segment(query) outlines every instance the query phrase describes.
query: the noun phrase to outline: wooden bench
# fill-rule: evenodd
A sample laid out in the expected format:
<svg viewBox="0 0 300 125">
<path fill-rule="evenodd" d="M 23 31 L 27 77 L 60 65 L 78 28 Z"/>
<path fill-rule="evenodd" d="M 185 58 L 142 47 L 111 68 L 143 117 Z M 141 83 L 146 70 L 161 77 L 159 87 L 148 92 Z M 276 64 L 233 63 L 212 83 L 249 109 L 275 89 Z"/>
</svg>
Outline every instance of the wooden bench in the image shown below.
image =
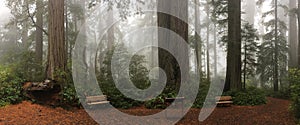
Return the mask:
<svg viewBox="0 0 300 125">
<path fill-rule="evenodd" d="M 184 103 L 185 97 L 178 97 L 174 98 L 165 98 L 165 102 L 167 107 L 170 106 L 171 103 L 174 103 L 176 107 L 180 108 L 181 115 L 183 115 L 184 109 Z M 167 109 L 165 112 L 165 117 L 168 118 L 172 118 L 168 116 Z M 180 102 L 180 105 L 179 105 L 173 102 L 176 100 L 179 104 Z M 174 112 L 177 113 L 179 112 Z"/>
<path fill-rule="evenodd" d="M 231 106 L 232 102 L 233 104 L 232 97 L 230 96 L 217 96 L 219 97 L 215 97 L 216 102 L 217 106 Z"/>
<path fill-rule="evenodd" d="M 108 103 L 110 102 L 108 101 L 107 100 L 107 96 L 105 95 L 102 95 L 98 96 L 87 96 L 86 99 L 86 103 L 91 106 L 92 105 L 109 104 Z"/>
</svg>

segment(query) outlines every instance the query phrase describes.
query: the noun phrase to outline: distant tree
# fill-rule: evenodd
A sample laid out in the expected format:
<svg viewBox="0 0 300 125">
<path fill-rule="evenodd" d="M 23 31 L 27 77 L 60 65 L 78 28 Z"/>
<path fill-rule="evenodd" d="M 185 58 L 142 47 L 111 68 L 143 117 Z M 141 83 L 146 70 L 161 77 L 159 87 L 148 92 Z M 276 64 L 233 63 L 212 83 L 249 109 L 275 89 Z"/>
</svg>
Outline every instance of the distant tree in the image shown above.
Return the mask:
<svg viewBox="0 0 300 125">
<path fill-rule="evenodd" d="M 260 74 L 261 82 L 264 83 L 268 83 L 273 82 L 274 91 L 278 91 L 279 89 L 279 84 L 285 76 L 287 73 L 286 66 L 287 68 L 287 56 L 288 50 L 286 37 L 287 27 L 285 23 L 279 19 L 278 20 L 277 8 L 278 10 L 277 0 L 275 0 L 274 4 L 273 5 L 274 9 L 269 11 L 264 14 L 264 17 L 274 15 L 274 18 L 269 21 L 264 23 L 266 28 L 267 32 L 263 37 L 264 41 L 261 45 L 259 49 L 258 64 L 259 62 L 258 70 L 258 74 Z"/>
<path fill-rule="evenodd" d="M 206 72 L 208 81 L 210 81 L 211 77 L 210 79 L 211 74 L 210 76 L 211 73 L 210 68 L 210 27 L 211 23 L 210 18 L 210 8 L 209 4 L 205 4 L 207 5 L 205 6 L 206 16 L 207 14 L 206 19 L 206 49 L 207 47 L 206 52 L 206 57 L 207 59 L 206 64 L 207 72 Z M 208 0 L 207 0 L 207 3 L 211 2 Z"/>
<path fill-rule="evenodd" d="M 37 0 L 36 3 L 36 29 L 35 34 L 36 34 L 35 38 L 36 44 L 36 62 L 41 65 L 42 65 L 43 59 L 43 9 L 44 11 L 43 6 L 43 1 L 41 0 Z"/>
<path fill-rule="evenodd" d="M 228 40 L 228 0 L 212 0 L 211 5 L 212 3 L 213 8 L 212 15 L 212 20 L 216 25 L 216 29 L 218 33 L 220 44 L 221 45 L 226 48 L 227 46 L 226 47 Z"/>
<path fill-rule="evenodd" d="M 199 0 L 194 0 L 195 6 L 195 32 L 194 37 L 195 41 L 193 42 L 195 46 L 194 48 L 195 48 L 196 60 L 198 71 L 201 78 L 202 76 L 202 41 L 200 36 L 201 32 L 200 21 L 201 12 L 199 8 L 200 7 L 200 3 Z"/>
<path fill-rule="evenodd" d="M 246 89 L 246 80 L 250 77 L 254 77 L 256 72 L 257 62 L 258 43 L 255 41 L 259 40 L 259 38 L 257 34 L 257 30 L 252 27 L 254 26 L 248 23 L 244 23 L 246 24 L 243 24 L 242 33 L 242 64 L 243 82 L 243 89 Z"/>
</svg>

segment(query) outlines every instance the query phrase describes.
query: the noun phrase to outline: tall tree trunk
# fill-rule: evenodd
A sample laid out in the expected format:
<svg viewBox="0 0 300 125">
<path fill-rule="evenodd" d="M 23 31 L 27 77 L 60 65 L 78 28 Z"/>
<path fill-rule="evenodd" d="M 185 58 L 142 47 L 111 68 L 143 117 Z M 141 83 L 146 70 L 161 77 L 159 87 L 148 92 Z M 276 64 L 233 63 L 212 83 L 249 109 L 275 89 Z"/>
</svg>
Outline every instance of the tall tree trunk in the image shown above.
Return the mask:
<svg viewBox="0 0 300 125">
<path fill-rule="evenodd" d="M 297 51 L 298 47 L 297 40 L 298 42 L 297 35 L 297 18 L 295 14 L 289 14 L 289 35 L 288 39 L 289 43 L 289 67 L 294 68 L 298 67 L 297 66 Z M 289 9 L 293 9 L 297 8 L 297 0 L 289 0 Z"/>
<path fill-rule="evenodd" d="M 200 37 L 201 29 L 199 25 L 200 25 L 200 16 L 201 16 L 199 12 L 201 11 L 199 11 L 199 7 L 200 5 L 199 0 L 195 0 L 194 3 L 195 1 L 195 50 L 196 58 L 197 68 L 201 79 L 202 75 L 202 57 L 201 59 L 202 51 L 202 42 Z"/>
<path fill-rule="evenodd" d="M 188 53 L 188 48 L 183 46 L 179 44 L 174 44 L 175 41 L 179 40 L 173 35 L 169 32 L 167 33 L 160 30 L 158 32 L 158 45 L 160 46 L 167 47 L 172 50 L 176 52 L 175 54 L 177 54 L 181 59 L 177 60 L 183 64 L 185 64 L 184 67 L 179 67 L 178 63 L 174 57 L 169 53 L 165 50 L 161 49 L 158 50 L 159 56 L 159 66 L 165 71 L 167 78 L 167 85 L 178 86 L 182 79 L 183 83 L 187 80 L 187 76 L 182 76 L 180 74 L 180 69 L 182 73 L 183 71 L 183 75 L 187 75 L 188 73 L 189 66 Z M 164 28 L 168 29 L 176 33 L 180 36 L 186 41 L 188 41 L 188 25 L 185 21 L 189 20 L 188 19 L 188 1 L 184 0 L 159 0 L 158 3 L 158 26 Z M 185 20 L 181 20 L 178 18 L 181 18 Z M 160 13 L 162 12 L 167 12 L 165 13 Z M 172 15 L 168 15 L 170 14 L 174 14 Z M 176 88 L 174 89 L 178 89 L 180 88 Z"/>
<path fill-rule="evenodd" d="M 28 37 L 29 39 L 28 34 L 28 26 L 27 22 L 22 22 L 23 26 L 22 29 L 23 27 L 22 32 L 22 41 L 21 39 L 22 43 L 22 48 L 24 52 L 27 48 L 28 46 Z"/>
<path fill-rule="evenodd" d="M 217 34 L 216 27 L 215 23 L 213 28 L 214 36 L 214 45 L 213 43 L 214 48 L 213 46 L 214 50 L 213 49 L 214 53 L 214 76 L 217 77 L 218 73 L 217 74 L 218 69 L 217 64 L 218 64 L 217 51 Z"/>
<path fill-rule="evenodd" d="M 28 28 L 29 25 L 27 21 L 23 21 L 22 23 L 21 21 L 22 26 L 22 30 L 21 37 L 22 37 L 21 41 L 22 43 L 22 47 L 23 51 L 27 51 L 25 50 L 28 49 L 28 44 L 29 46 L 28 39 L 29 39 L 28 34 L 28 30 L 29 26 Z M 24 1 L 24 3 L 27 7 L 28 4 L 28 1 Z M 27 8 L 23 6 L 22 9 L 25 9 L 23 11 L 27 9 Z"/>
<path fill-rule="evenodd" d="M 244 66 L 243 69 L 244 67 L 243 76 L 243 89 L 246 90 L 246 84 L 247 70 L 246 72 L 247 64 L 247 56 L 248 58 L 247 51 L 248 51 L 247 48 L 247 43 L 248 42 L 244 41 L 244 58 L 243 62 Z"/>
<path fill-rule="evenodd" d="M 36 43 L 36 50 L 35 55 L 36 53 L 36 62 L 40 65 L 42 65 L 43 57 L 43 29 L 42 31 L 43 25 L 43 5 L 42 7 L 43 2 L 41 0 L 37 0 L 36 3 L 36 33 L 35 31 L 36 35 L 35 37 Z"/>
<path fill-rule="evenodd" d="M 210 16 L 209 18 L 210 13 L 209 9 L 209 5 L 207 3 L 206 7 L 207 19 L 207 24 L 206 28 L 207 32 L 206 36 L 207 34 L 206 38 L 207 42 L 206 40 L 207 44 L 206 42 L 207 46 L 207 48 L 206 52 L 207 50 L 206 54 L 207 58 L 207 63 L 206 61 L 207 65 L 207 80 L 210 81 L 210 73 L 211 75 L 210 70 L 210 51 L 209 53 L 210 49 L 210 22 L 209 20 Z"/>
<path fill-rule="evenodd" d="M 69 32 L 68 34 L 69 28 L 68 13 L 68 7 L 67 3 L 68 5 L 68 0 L 65 0 L 65 6 L 66 4 L 65 9 L 65 13 L 64 11 L 65 15 L 65 35 L 66 33 L 65 38 L 65 64 L 67 64 L 68 60 L 68 59 L 69 55 L 68 57 L 69 51 L 69 40 L 68 36 Z"/>
<path fill-rule="evenodd" d="M 274 84 L 273 82 L 274 86 L 274 91 L 278 91 L 278 85 L 279 79 L 278 81 L 279 77 L 278 79 L 279 75 L 279 73 L 278 68 L 279 70 L 278 66 L 279 68 L 278 63 L 278 6 L 277 4 L 278 0 L 275 0 L 275 4 L 274 2 L 275 6 L 275 48 L 274 63 L 274 74 L 273 78 L 274 82 L 273 80 Z"/>
<path fill-rule="evenodd" d="M 228 0 L 228 46 L 227 61 L 227 65 L 226 78 L 224 91 L 229 91 L 230 89 L 234 89 L 241 90 L 242 86 L 241 85 L 241 0 Z"/>
<path fill-rule="evenodd" d="M 298 68 L 300 68 L 300 0 L 298 0 L 298 9 L 297 13 L 298 17 Z"/>
<path fill-rule="evenodd" d="M 114 26 L 113 26 L 109 28 L 108 31 L 108 39 L 107 37 L 108 41 L 107 43 L 108 43 L 107 47 L 109 51 L 112 50 L 114 43 L 114 38 L 115 40 L 114 34 L 115 30 L 114 32 Z M 109 15 L 111 16 L 108 16 L 108 22 L 113 22 L 114 20 L 114 14 L 113 10 L 109 10 Z"/>
<path fill-rule="evenodd" d="M 55 74 L 59 72 L 64 72 L 66 68 L 65 61 L 65 36 L 64 23 L 64 0 L 50 0 L 48 1 L 49 7 L 49 22 L 48 31 L 49 29 L 48 54 L 47 73 L 47 78 L 50 78 L 54 80 L 59 80 L 60 76 L 56 76 L 59 74 Z"/>
</svg>

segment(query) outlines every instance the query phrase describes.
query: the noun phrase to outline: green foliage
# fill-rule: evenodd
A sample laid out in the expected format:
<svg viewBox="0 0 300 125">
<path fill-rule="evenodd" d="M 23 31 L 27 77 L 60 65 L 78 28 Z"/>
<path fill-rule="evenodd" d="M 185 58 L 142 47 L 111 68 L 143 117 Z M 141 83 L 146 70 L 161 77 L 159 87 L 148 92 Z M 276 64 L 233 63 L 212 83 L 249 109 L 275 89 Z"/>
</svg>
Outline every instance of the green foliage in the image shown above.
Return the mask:
<svg viewBox="0 0 300 125">
<path fill-rule="evenodd" d="M 80 102 L 76 92 L 75 88 L 72 84 L 68 84 L 70 85 L 65 86 L 62 90 L 60 94 L 61 100 L 61 104 L 64 105 L 79 106 L 80 106 Z"/>
<path fill-rule="evenodd" d="M 265 93 L 261 90 L 254 87 L 250 87 L 243 91 L 239 91 L 233 90 L 225 93 L 224 95 L 228 95 L 232 96 L 232 97 L 234 104 L 239 105 L 250 105 L 252 106 L 257 105 L 266 104 L 267 100 L 266 99 Z"/>
<path fill-rule="evenodd" d="M 0 66 L 0 106 L 4 106 L 10 104 L 15 104 L 21 102 L 23 99 L 22 92 L 22 88 L 21 84 L 23 81 L 22 79 L 15 76 L 15 74 L 13 74 L 11 69 Z"/>
<path fill-rule="evenodd" d="M 286 74 L 288 74 L 286 69 L 287 65 L 287 61 L 288 49 L 286 37 L 287 26 L 286 26 L 285 22 L 279 19 L 277 20 L 273 18 L 273 19 L 269 20 L 269 19 L 265 22 L 263 22 L 266 28 L 266 33 L 263 37 L 263 41 L 259 48 L 258 59 L 258 63 L 257 72 L 260 76 L 261 82 L 264 83 L 262 87 L 271 86 L 267 84 L 270 83 L 274 82 L 274 78 L 275 74 L 279 74 L 278 75 L 279 82 L 286 78 Z M 274 12 L 275 14 L 274 7 L 273 9 L 263 14 L 263 18 L 270 17 L 274 17 Z M 278 28 L 277 32 L 275 29 L 275 24 L 277 24 Z M 277 71 L 275 71 L 275 66 L 279 67 Z M 275 35 L 275 34 L 277 33 L 278 34 L 277 39 Z M 274 3 L 272 3 L 272 6 L 274 6 Z M 277 54 L 277 58 L 275 58 L 276 56 Z"/>
<path fill-rule="evenodd" d="M 289 81 L 291 85 L 291 99 L 292 101 L 291 108 L 295 115 L 298 120 L 300 120 L 300 70 L 296 69 L 290 69 L 289 72 Z"/>
<path fill-rule="evenodd" d="M 207 79 L 203 79 L 205 80 L 202 80 L 201 84 L 200 84 L 198 93 L 195 101 L 192 107 L 195 108 L 202 108 L 203 105 L 206 98 L 207 94 L 209 90 L 209 86 L 210 84 L 208 80 Z"/>
<path fill-rule="evenodd" d="M 166 87 L 162 93 L 158 96 L 155 98 L 145 102 L 145 104 L 144 104 L 146 108 L 151 109 L 165 109 L 167 106 L 165 100 L 167 98 L 175 98 L 177 95 L 177 93 L 175 89 L 171 87 Z"/>
<path fill-rule="evenodd" d="M 242 43 L 243 47 L 242 54 L 243 54 L 242 59 L 243 63 L 242 70 L 245 75 L 246 73 L 246 77 L 253 77 L 255 76 L 256 66 L 257 66 L 256 59 L 256 55 L 258 51 L 258 44 L 256 41 L 259 39 L 257 34 L 258 34 L 256 29 L 254 29 L 253 25 L 248 24 L 250 23 L 246 23 L 243 25 L 242 32 Z"/>
<path fill-rule="evenodd" d="M 78 93 L 77 95 L 76 90 L 73 81 L 72 72 L 68 71 L 56 71 L 54 75 L 57 78 L 56 81 L 57 82 L 59 83 L 61 88 L 61 92 L 59 93 L 60 97 L 61 105 L 66 106 L 77 106 L 79 107 L 81 105 L 79 100 Z M 69 61 L 67 67 L 67 69 L 69 69 L 71 68 L 71 64 Z"/>
<path fill-rule="evenodd" d="M 280 87 L 282 88 L 278 91 L 276 92 L 275 93 L 273 89 L 269 88 L 270 89 L 265 89 L 266 93 L 266 96 L 275 98 L 284 99 L 290 99 L 290 89 L 286 87 Z"/>
<path fill-rule="evenodd" d="M 216 26 L 218 30 L 220 44 L 223 46 L 226 46 L 226 44 L 228 41 L 228 1 L 226 0 L 214 0 L 214 2 L 211 2 L 211 3 L 214 8 L 212 12 L 212 21 L 216 23 Z"/>
<path fill-rule="evenodd" d="M 125 70 L 119 70 L 125 68 L 121 66 L 126 66 L 124 59 L 125 60 L 129 58 L 129 54 L 126 49 L 123 45 L 119 45 L 121 46 L 117 48 L 115 48 L 111 51 L 107 52 L 107 53 L 103 62 L 103 66 L 100 73 L 98 73 L 98 81 L 100 81 L 100 86 L 103 91 L 104 94 L 108 96 L 108 99 L 113 106 L 117 108 L 126 108 L 124 109 L 130 108 L 135 106 L 139 106 L 143 103 L 142 102 L 130 99 L 124 96 L 117 88 L 114 83 L 115 82 L 113 79 L 112 75 L 117 75 L 122 77 L 124 72 L 128 72 Z M 145 63 L 144 56 L 136 55 L 134 56 L 133 56 L 129 64 L 129 73 L 130 79 L 137 88 L 144 89 L 148 88 L 150 86 L 150 82 L 148 76 L 149 71 L 142 65 Z M 121 54 L 116 57 L 120 61 L 118 65 L 111 68 L 112 58 L 114 52 Z M 115 71 L 119 71 L 120 74 L 112 74 L 112 69 Z M 129 89 L 128 90 L 129 92 L 138 94 L 138 92 L 133 91 Z"/>
</svg>

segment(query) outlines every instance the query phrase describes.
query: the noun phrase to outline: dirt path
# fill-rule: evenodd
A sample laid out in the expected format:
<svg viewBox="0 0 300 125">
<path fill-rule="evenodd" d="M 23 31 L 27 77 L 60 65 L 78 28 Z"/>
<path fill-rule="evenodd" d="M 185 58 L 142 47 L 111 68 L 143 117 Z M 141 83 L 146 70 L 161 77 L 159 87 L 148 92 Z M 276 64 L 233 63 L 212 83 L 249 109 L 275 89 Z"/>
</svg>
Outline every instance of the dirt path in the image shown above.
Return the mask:
<svg viewBox="0 0 300 125">
<path fill-rule="evenodd" d="M 268 104 L 264 105 L 251 107 L 252 106 L 235 106 L 224 108 L 217 108 L 208 119 L 203 122 L 199 123 L 198 121 L 199 109 L 191 109 L 185 117 L 185 118 L 176 124 L 181 125 L 221 125 L 295 125 L 293 116 L 289 113 L 288 109 L 290 102 L 285 100 L 270 98 L 268 98 Z M 30 102 L 24 102 L 17 105 L 8 106 L 0 109 L 0 125 L 65 125 L 93 125 L 98 124 L 92 119 L 91 119 L 83 109 L 68 111 L 61 108 L 52 108 L 35 104 L 31 104 Z M 134 108 L 136 109 L 125 110 L 121 110 L 131 114 L 139 115 L 152 114 L 160 110 L 150 110 L 142 108 Z"/>
</svg>

